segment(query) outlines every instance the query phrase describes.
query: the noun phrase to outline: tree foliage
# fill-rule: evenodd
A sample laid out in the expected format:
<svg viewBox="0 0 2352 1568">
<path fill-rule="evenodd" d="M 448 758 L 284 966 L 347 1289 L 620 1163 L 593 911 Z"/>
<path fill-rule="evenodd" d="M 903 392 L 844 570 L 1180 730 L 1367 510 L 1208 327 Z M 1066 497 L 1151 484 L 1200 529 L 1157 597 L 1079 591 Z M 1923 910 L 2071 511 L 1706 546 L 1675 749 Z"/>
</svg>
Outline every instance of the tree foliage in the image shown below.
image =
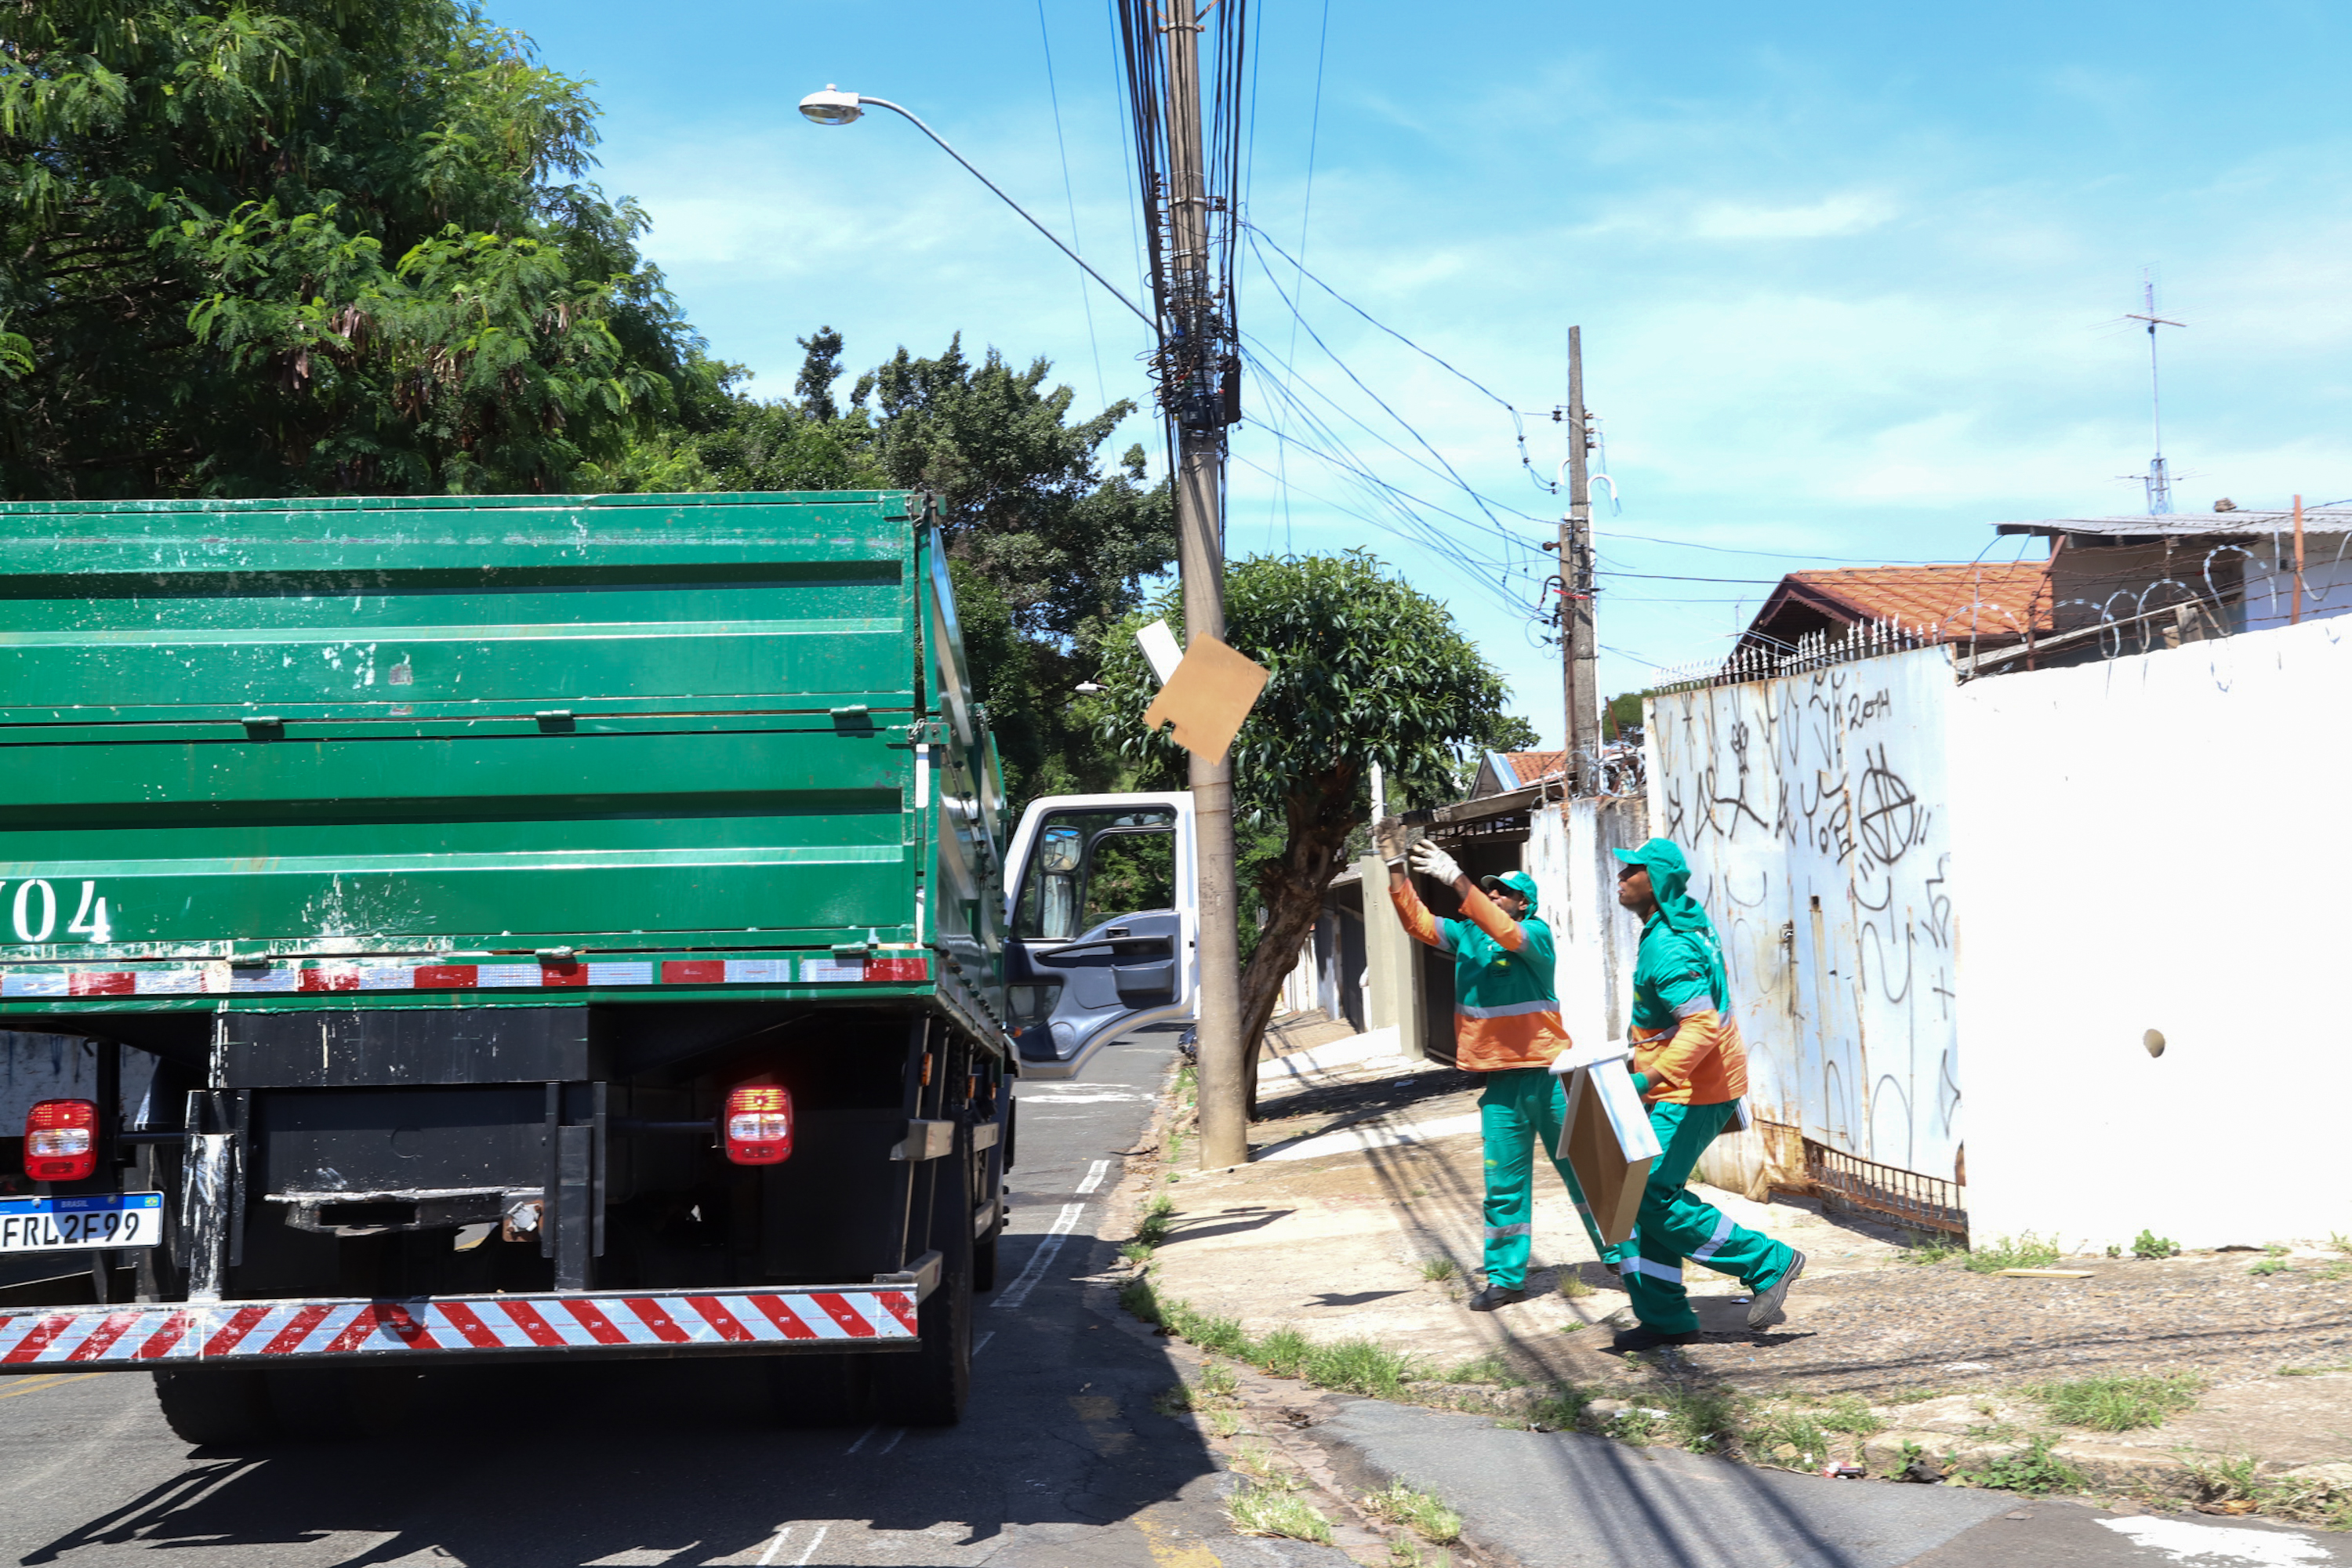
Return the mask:
<svg viewBox="0 0 2352 1568">
<path fill-rule="evenodd" d="M 530 44 L 459 0 L 41 0 L 0 7 L 0 484 L 9 497 L 568 489 L 583 464 L 615 461 L 654 421 L 707 421 L 726 383 L 635 247 L 644 215 L 574 181 L 589 165 L 595 112 L 581 84 L 535 64 Z"/>
<path fill-rule="evenodd" d="M 1378 761 L 1386 775 L 1391 806 L 1435 805 L 1457 795 L 1465 763 L 1514 722 L 1503 710 L 1507 688 L 1438 602 L 1387 573 L 1369 552 L 1355 551 L 1336 556 L 1255 557 L 1227 567 L 1225 640 L 1270 669 L 1269 683 L 1236 739 L 1232 757 L 1245 906 L 1253 892 L 1265 912 L 1241 981 L 1244 1039 L 1260 1038 L 1342 858 L 1349 834 L 1367 819 L 1369 766 Z M 1146 731 L 1141 715 L 1158 689 L 1132 632 L 1160 615 L 1181 629 L 1181 597 L 1171 590 L 1106 640 L 1102 695 L 1093 709 L 1103 735 L 1132 763 L 1139 788 L 1181 787 L 1186 755 L 1165 732 Z"/>
</svg>

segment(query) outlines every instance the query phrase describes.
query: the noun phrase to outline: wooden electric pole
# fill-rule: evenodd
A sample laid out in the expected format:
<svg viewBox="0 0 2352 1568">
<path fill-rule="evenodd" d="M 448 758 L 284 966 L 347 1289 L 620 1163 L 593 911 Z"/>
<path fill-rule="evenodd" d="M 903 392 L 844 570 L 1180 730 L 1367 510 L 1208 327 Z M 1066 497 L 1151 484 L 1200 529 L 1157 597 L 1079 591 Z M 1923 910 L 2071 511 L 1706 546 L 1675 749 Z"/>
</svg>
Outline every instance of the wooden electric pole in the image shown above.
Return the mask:
<svg viewBox="0 0 2352 1568">
<path fill-rule="evenodd" d="M 1177 432 L 1176 509 L 1187 644 L 1225 633 L 1221 510 L 1224 438 L 1224 400 L 1213 384 L 1213 346 L 1223 335 L 1215 313 L 1203 153 L 1197 0 L 1170 0 L 1165 8 L 1170 249 L 1165 258 L 1162 297 L 1177 330 L 1174 362 L 1165 364 L 1169 408 Z M 1199 921 L 1197 1018 L 1200 1162 L 1204 1169 L 1230 1166 L 1247 1161 L 1247 1087 L 1255 1053 L 1241 1037 L 1236 881 L 1230 757 L 1212 763 L 1192 754 L 1188 778 L 1195 806 Z"/>
<path fill-rule="evenodd" d="M 1571 795 L 1596 795 L 1600 787 L 1600 733 L 1587 454 L 1589 442 L 1580 357 L 1580 327 L 1571 325 L 1569 334 L 1569 509 L 1561 523 L 1558 548 L 1561 584 L 1561 637 L 1566 710 L 1566 768 Z"/>
</svg>

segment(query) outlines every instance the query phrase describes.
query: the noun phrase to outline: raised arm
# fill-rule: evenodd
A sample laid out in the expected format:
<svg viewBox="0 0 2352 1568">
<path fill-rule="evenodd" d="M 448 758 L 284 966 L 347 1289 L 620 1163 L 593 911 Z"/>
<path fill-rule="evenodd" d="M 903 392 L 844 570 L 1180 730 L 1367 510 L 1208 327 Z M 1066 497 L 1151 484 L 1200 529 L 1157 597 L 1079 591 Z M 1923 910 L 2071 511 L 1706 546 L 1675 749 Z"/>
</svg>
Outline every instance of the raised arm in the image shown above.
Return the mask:
<svg viewBox="0 0 2352 1568">
<path fill-rule="evenodd" d="M 1412 858 L 1415 868 L 1451 885 L 1462 900 L 1463 915 L 1507 951 L 1516 952 L 1523 950 L 1527 937 L 1518 923 L 1507 914 L 1462 873 L 1451 856 L 1424 840 L 1413 847 Z M 1400 873 L 1392 869 L 1391 881 L 1392 889 Z"/>
</svg>

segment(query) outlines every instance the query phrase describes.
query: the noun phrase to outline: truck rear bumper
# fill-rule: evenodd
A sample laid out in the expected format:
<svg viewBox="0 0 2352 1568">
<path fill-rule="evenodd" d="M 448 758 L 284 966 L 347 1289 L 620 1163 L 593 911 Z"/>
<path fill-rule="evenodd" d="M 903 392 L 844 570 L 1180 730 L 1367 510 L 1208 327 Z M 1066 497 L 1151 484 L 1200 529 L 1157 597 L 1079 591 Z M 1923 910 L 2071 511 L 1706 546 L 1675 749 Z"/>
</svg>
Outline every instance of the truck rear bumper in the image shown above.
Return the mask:
<svg viewBox="0 0 2352 1568">
<path fill-rule="evenodd" d="M 37 1309 L 0 1314 L 0 1373 L 182 1369 L 198 1365 L 276 1365 L 326 1363 L 415 1363 L 567 1358 L 912 1350 L 918 1346 L 919 1284 L 757 1290 L 546 1293 L 402 1300 L 233 1300 Z"/>
</svg>

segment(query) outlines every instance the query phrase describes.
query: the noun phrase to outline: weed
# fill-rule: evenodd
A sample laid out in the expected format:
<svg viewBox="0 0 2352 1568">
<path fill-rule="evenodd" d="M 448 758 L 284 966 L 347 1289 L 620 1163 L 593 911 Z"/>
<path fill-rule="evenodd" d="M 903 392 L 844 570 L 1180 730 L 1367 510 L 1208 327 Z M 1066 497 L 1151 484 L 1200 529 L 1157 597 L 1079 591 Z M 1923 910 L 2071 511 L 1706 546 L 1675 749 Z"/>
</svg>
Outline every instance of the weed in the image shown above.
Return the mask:
<svg viewBox="0 0 2352 1568">
<path fill-rule="evenodd" d="M 1696 1389 L 1666 1393 L 1661 1399 L 1667 1411 L 1666 1434 L 1681 1447 L 1695 1453 L 1715 1453 L 1729 1446 L 1738 1434 L 1738 1407 L 1733 1394 L 1719 1389 Z"/>
<path fill-rule="evenodd" d="M 1587 1297 L 1594 1294 L 1594 1288 L 1583 1279 L 1576 1270 L 1563 1268 L 1559 1275 L 1559 1293 L 1564 1297 L 1573 1299 Z"/>
<path fill-rule="evenodd" d="M 1260 1370 L 1271 1376 L 1285 1378 L 1300 1378 L 1314 1350 L 1312 1342 L 1299 1331 L 1288 1327 L 1273 1330 L 1258 1342 L 1252 1360 Z"/>
<path fill-rule="evenodd" d="M 1192 1312 L 1188 1310 L 1177 1326 L 1179 1332 L 1188 1341 L 1204 1349 L 1246 1361 L 1254 1347 L 1238 1320 L 1229 1317 L 1213 1317 Z"/>
<path fill-rule="evenodd" d="M 1423 1260 L 1419 1267 L 1420 1277 L 1426 1281 L 1442 1282 L 1455 1279 L 1461 1270 L 1451 1258 L 1439 1257 Z"/>
<path fill-rule="evenodd" d="M 1741 1432 L 1742 1444 L 1751 1458 L 1809 1469 L 1830 1453 L 1831 1438 L 1811 1412 L 1785 1405 L 1751 1412 Z"/>
<path fill-rule="evenodd" d="M 2322 1479 L 2283 1479 L 2263 1488 L 2261 1500 L 2263 1511 L 2338 1531 L 2352 1527 L 2352 1491 Z"/>
<path fill-rule="evenodd" d="M 1498 1353 L 1490 1353 L 1463 1362 L 1444 1374 L 1444 1381 L 1458 1384 L 1487 1384 L 1507 1386 L 1518 1386 L 1525 1381 L 1515 1376 Z"/>
<path fill-rule="evenodd" d="M 1858 1438 L 1866 1437 L 1885 1429 L 1885 1423 L 1873 1413 L 1865 1402 L 1855 1394 L 1837 1395 L 1814 1417 L 1819 1426 L 1827 1431 L 1847 1435 Z"/>
<path fill-rule="evenodd" d="M 2157 1237 L 2151 1230 L 2144 1228 L 2131 1245 L 2134 1257 L 2145 1260 L 2159 1259 L 2178 1256 L 2181 1249 L 2177 1242 L 2169 1238 Z"/>
<path fill-rule="evenodd" d="M 1571 1430 L 1581 1423 L 1593 1394 L 1577 1384 L 1562 1384 L 1557 1385 L 1546 1395 L 1530 1403 L 1526 1415 L 1526 1426 L 1538 1430 Z"/>
<path fill-rule="evenodd" d="M 2339 1232 L 2331 1232 L 2328 1244 L 2338 1252 L 2352 1257 L 2352 1235 Z"/>
<path fill-rule="evenodd" d="M 1176 1080 L 1176 1090 L 1181 1102 L 1188 1108 L 1195 1102 L 1197 1092 L 1197 1066 L 1188 1063 L 1180 1068 Z"/>
<path fill-rule="evenodd" d="M 1272 1478 L 1277 1471 L 1277 1463 L 1271 1450 L 1262 1442 L 1244 1440 L 1237 1444 L 1228 1462 L 1229 1468 L 1242 1474 L 1263 1479 Z"/>
<path fill-rule="evenodd" d="M 2289 1365 L 2279 1367 L 2276 1376 L 2322 1376 L 2352 1370 L 2352 1362 L 2306 1366 Z"/>
<path fill-rule="evenodd" d="M 1183 1154 L 1184 1140 L 1181 1131 L 1171 1129 L 1168 1135 L 1164 1151 L 1164 1159 L 1169 1165 L 1181 1163 Z"/>
<path fill-rule="evenodd" d="M 1174 1210 L 1173 1200 L 1166 1194 L 1158 1194 L 1151 1198 L 1139 1225 L 1136 1240 L 1145 1246 L 1155 1247 L 1165 1242 Z"/>
<path fill-rule="evenodd" d="M 1328 1546 L 1333 1539 L 1329 1521 L 1295 1490 L 1281 1485 L 1259 1484 L 1236 1494 L 1229 1500 L 1226 1510 L 1237 1531 L 1244 1535 L 1284 1537 Z"/>
<path fill-rule="evenodd" d="M 1463 1521 L 1461 1516 L 1433 1495 L 1414 1490 L 1405 1480 L 1397 1478 L 1381 1491 L 1367 1494 L 1363 1500 L 1367 1510 L 1383 1521 L 1404 1525 L 1432 1543 L 1443 1545 L 1459 1539 Z"/>
<path fill-rule="evenodd" d="M 1120 1247 L 1119 1257 L 1130 1262 L 1148 1267 L 1155 1257 L 1155 1248 L 1139 1241 L 1130 1241 Z"/>
<path fill-rule="evenodd" d="M 1391 1541 L 1389 1547 L 1391 1568 L 1453 1568 L 1453 1554 L 1441 1550 L 1432 1554 L 1424 1552 L 1418 1539 L 1411 1535 L 1402 1535 Z"/>
<path fill-rule="evenodd" d="M 2259 1277 L 2269 1277 L 2294 1271 L 2293 1267 L 2284 1258 L 2273 1256 L 2266 1258 L 2250 1267 L 2247 1271 L 2250 1275 Z"/>
<path fill-rule="evenodd" d="M 1201 1394 L 1219 1399 L 1231 1399 L 1238 1394 L 1238 1378 L 1231 1366 L 1210 1362 L 1202 1367 L 1196 1385 Z"/>
<path fill-rule="evenodd" d="M 2227 1459 L 2205 1458 L 2184 1452 L 2180 1457 L 2198 1486 L 2200 1502 L 2222 1503 L 2236 1501 L 2258 1502 L 2263 1489 L 2259 1479 L 2259 1460 L 2248 1454 Z"/>
<path fill-rule="evenodd" d="M 1565 1333 L 1573 1333 L 1580 1331 L 1591 1325 L 1579 1321 L 1571 1321 L 1562 1326 L 1559 1331 Z"/>
<path fill-rule="evenodd" d="M 2053 1440 L 2047 1436 L 2034 1438 L 2024 1451 L 1994 1458 L 1979 1470 L 1955 1470 L 1950 1478 L 1964 1484 L 1989 1489 L 2001 1489 L 2036 1496 L 2055 1491 L 2079 1491 L 2088 1484 L 2081 1472 L 2052 1453 Z"/>
<path fill-rule="evenodd" d="M 1609 1435 L 1632 1446 L 1647 1447 L 1661 1435 L 1660 1417 L 1651 1407 L 1634 1406 L 1618 1413 L 1611 1420 L 1607 1427 Z"/>
<path fill-rule="evenodd" d="M 2168 1415 L 2193 1407 L 2203 1381 L 2189 1374 L 2142 1377 L 2111 1376 L 2040 1384 L 2028 1391 L 2041 1402 L 2049 1419 L 2058 1424 L 2115 1433 L 2161 1426 Z"/>
<path fill-rule="evenodd" d="M 1188 1413 L 1194 1408 L 1194 1391 L 1190 1384 L 1181 1384 L 1162 1391 L 1152 1398 L 1152 1408 L 1158 1414 L 1173 1416 Z"/>
<path fill-rule="evenodd" d="M 2011 1268 L 2051 1267 L 2063 1256 L 2055 1237 L 2039 1237 L 2028 1231 L 2014 1237 L 2001 1237 L 1982 1247 L 1972 1248 L 1968 1251 L 1963 1266 L 1969 1271 L 1989 1274 Z"/>
<path fill-rule="evenodd" d="M 1369 1339 L 1356 1338 L 1313 1346 L 1304 1372 L 1307 1381 L 1317 1385 L 1372 1397 L 1393 1398 L 1401 1394 L 1402 1382 L 1412 1369 L 1410 1359 Z"/>
<path fill-rule="evenodd" d="M 1120 1306 L 1143 1322 L 1155 1325 L 1163 1324 L 1162 1307 L 1153 1288 L 1147 1277 L 1139 1274 L 1123 1286 L 1118 1297 Z"/>
<path fill-rule="evenodd" d="M 1964 1258 L 1969 1254 L 1966 1244 L 1939 1234 L 1910 1233 L 1906 1237 L 1906 1244 L 1900 1256 L 1906 1263 L 1919 1266 L 1933 1266 L 1958 1258 Z"/>
<path fill-rule="evenodd" d="M 2293 1250 L 2284 1243 L 2266 1244 L 2263 1249 L 2267 1256 L 2273 1258 L 2282 1258 L 2286 1256 Z"/>
<path fill-rule="evenodd" d="M 2326 1279 L 2335 1279 L 2352 1275 L 2352 1258 L 2332 1264 L 2320 1272 L 2319 1278 Z"/>
<path fill-rule="evenodd" d="M 1885 1395 L 1886 1404 L 1897 1405 L 1921 1403 L 1942 1397 L 1943 1392 L 1932 1387 L 1913 1387 L 1893 1391 Z"/>
<path fill-rule="evenodd" d="M 1231 1438 L 1241 1429 L 1242 1418 L 1238 1412 L 1222 1408 L 1209 1412 L 1207 1419 L 1212 1435 L 1219 1438 Z"/>
</svg>

